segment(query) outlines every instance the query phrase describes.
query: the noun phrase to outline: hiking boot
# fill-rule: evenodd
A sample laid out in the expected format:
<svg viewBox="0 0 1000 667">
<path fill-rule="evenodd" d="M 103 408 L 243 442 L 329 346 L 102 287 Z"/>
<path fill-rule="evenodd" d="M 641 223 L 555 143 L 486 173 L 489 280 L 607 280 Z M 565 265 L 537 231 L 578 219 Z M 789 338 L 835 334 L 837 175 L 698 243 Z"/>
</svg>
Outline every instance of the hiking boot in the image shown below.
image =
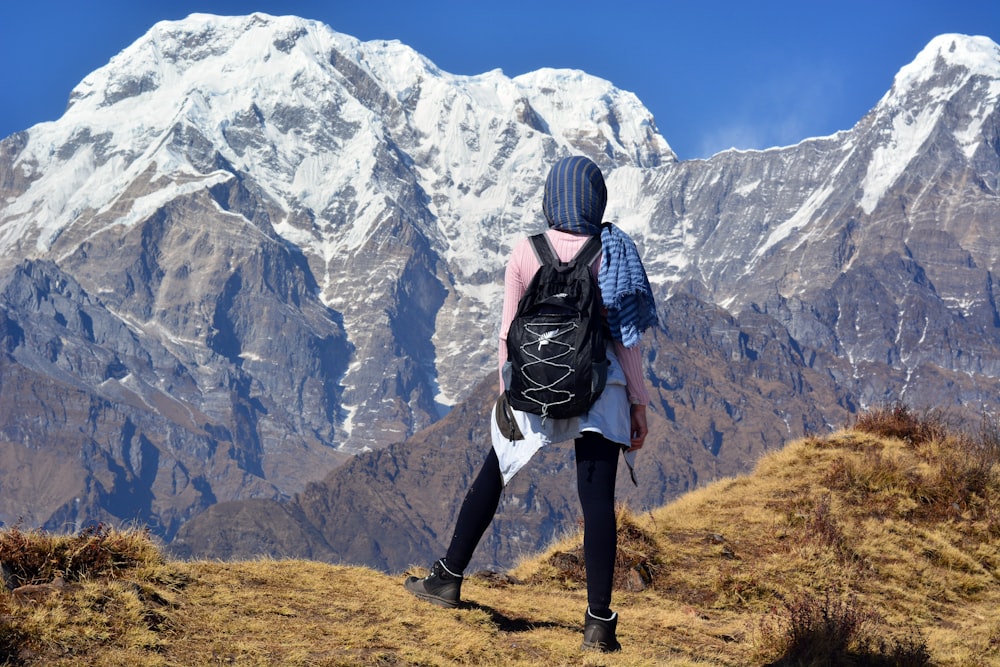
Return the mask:
<svg viewBox="0 0 1000 667">
<path fill-rule="evenodd" d="M 460 598 L 460 590 L 463 577 L 448 570 L 442 558 L 434 563 L 430 574 L 422 579 L 411 575 L 405 580 L 404 587 L 418 598 L 442 607 L 453 608 L 458 606 Z"/>
<path fill-rule="evenodd" d="M 584 638 L 580 649 L 589 650 L 597 650 L 603 652 L 616 652 L 621 650 L 621 646 L 616 637 L 616 629 L 618 617 L 617 613 L 613 612 L 610 618 L 602 618 L 592 615 L 588 606 L 585 618 Z"/>
</svg>

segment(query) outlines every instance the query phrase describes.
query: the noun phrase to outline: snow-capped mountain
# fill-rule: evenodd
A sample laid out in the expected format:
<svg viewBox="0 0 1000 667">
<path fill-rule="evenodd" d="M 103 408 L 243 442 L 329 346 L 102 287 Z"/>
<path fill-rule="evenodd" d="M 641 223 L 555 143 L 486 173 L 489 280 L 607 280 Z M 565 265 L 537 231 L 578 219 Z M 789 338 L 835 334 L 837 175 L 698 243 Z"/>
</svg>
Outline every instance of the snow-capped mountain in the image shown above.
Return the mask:
<svg viewBox="0 0 1000 667">
<path fill-rule="evenodd" d="M 401 373 L 413 377 L 416 405 L 400 407 L 397 437 L 439 416 L 433 402 L 452 403 L 480 373 L 494 345 L 479 346 L 475 339 L 493 338 L 496 277 L 512 241 L 537 219 L 538 160 L 572 150 L 600 156 L 604 164 L 656 165 L 675 158 L 637 98 L 583 72 L 548 70 L 510 79 L 495 71 L 475 77 L 451 76 L 399 42 L 361 42 L 312 21 L 257 15 L 233 19 L 198 15 L 177 23 L 161 23 L 74 89 L 65 116 L 12 139 L 17 181 L 0 216 L 0 252 L 8 260 L 42 257 L 73 264 L 81 242 L 125 235 L 176 201 L 212 198 L 205 205 L 238 218 L 218 226 L 233 229 L 249 221 L 260 233 L 293 247 L 308 260 L 322 303 L 342 316 L 353 346 L 376 354 L 357 354 L 342 381 L 348 389 L 338 443 L 353 449 L 385 441 L 386 433 L 350 434 L 369 415 L 388 416 L 380 397 L 369 403 L 371 382 L 382 382 L 381 368 L 374 377 L 365 361 L 403 344 Z M 418 331 L 391 311 L 376 316 L 357 294 L 389 296 L 418 287 L 422 293 L 399 306 L 420 313 Z M 158 322 L 165 330 L 154 335 L 206 343 L 203 321 L 189 317 L 187 324 Z M 123 304 L 111 308 L 145 330 L 151 323 Z M 465 341 L 437 340 L 436 330 L 466 330 Z M 434 367 L 451 358 L 458 372 L 435 377 Z M 100 294 L 110 282 L 100 274 L 84 286 Z M 254 351 L 243 348 L 243 360 L 255 361 Z"/>
<path fill-rule="evenodd" d="M 648 366 L 660 414 L 670 423 L 687 403 L 670 377 L 689 377 L 688 359 L 663 367 L 662 346 L 703 336 L 741 365 L 759 358 L 764 342 L 740 323 L 791 338 L 781 364 L 802 365 L 829 406 L 784 405 L 776 392 L 760 444 L 736 447 L 748 465 L 750 452 L 829 424 L 858 406 L 894 397 L 930 404 L 994 405 L 1000 368 L 993 276 L 1000 244 L 990 232 L 998 217 L 1000 48 L 987 38 L 943 34 L 904 68 L 883 100 L 851 130 L 768 151 L 727 151 L 707 160 L 679 162 L 638 98 L 584 72 L 546 69 L 510 79 L 497 70 L 472 77 L 450 75 L 398 41 L 361 42 L 310 20 L 256 14 L 245 17 L 196 16 L 160 24 L 74 88 L 65 115 L 0 141 L 0 459 L 0 489 L 9 470 L 35 470 L 20 486 L 35 492 L 7 505 L 0 519 L 52 525 L 107 516 L 144 519 L 169 538 L 189 517 L 222 500 L 293 495 L 356 453 L 403 441 L 461 403 L 493 369 L 503 265 L 515 240 L 545 226 L 538 206 L 547 165 L 564 154 L 585 153 L 603 166 L 610 190 L 608 217 L 636 238 L 663 308 L 683 297 L 739 316 L 706 332 L 664 329 L 655 336 Z M 729 395 L 686 435 L 734 470 L 739 456 L 724 445 L 740 437 L 743 398 Z M 774 371 L 780 386 L 802 393 L 801 374 Z M 41 495 L 44 478 L 62 480 Z"/>
<path fill-rule="evenodd" d="M 783 321 L 797 340 L 833 349 L 850 360 L 858 375 L 866 362 L 887 364 L 887 372 L 878 374 L 883 387 L 859 393 L 861 403 L 892 397 L 928 401 L 920 374 L 956 371 L 995 379 L 999 373 L 994 283 L 1000 246 L 990 230 L 999 215 L 1000 147 L 1000 47 L 987 38 L 944 34 L 933 40 L 897 77 L 891 90 L 853 129 L 829 137 L 807 140 L 796 146 L 759 152 L 728 152 L 709 160 L 650 170 L 639 191 L 655 192 L 656 241 L 655 272 L 676 284 L 692 284 L 710 300 L 734 311 L 749 307 L 762 309 Z"/>
</svg>

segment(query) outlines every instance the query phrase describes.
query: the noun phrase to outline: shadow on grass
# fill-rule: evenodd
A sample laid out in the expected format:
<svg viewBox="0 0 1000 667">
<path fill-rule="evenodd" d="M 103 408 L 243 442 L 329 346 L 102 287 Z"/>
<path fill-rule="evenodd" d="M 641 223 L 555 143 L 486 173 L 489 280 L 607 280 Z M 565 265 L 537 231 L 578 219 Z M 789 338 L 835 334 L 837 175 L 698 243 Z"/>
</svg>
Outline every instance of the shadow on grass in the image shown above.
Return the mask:
<svg viewBox="0 0 1000 667">
<path fill-rule="evenodd" d="M 459 608 L 480 610 L 488 614 L 492 623 L 502 632 L 514 633 L 527 632 L 537 629 L 546 628 L 560 628 L 572 631 L 582 629 L 579 626 L 556 622 L 531 620 L 523 618 L 515 618 L 507 615 L 489 606 L 473 602 L 462 601 Z"/>
</svg>

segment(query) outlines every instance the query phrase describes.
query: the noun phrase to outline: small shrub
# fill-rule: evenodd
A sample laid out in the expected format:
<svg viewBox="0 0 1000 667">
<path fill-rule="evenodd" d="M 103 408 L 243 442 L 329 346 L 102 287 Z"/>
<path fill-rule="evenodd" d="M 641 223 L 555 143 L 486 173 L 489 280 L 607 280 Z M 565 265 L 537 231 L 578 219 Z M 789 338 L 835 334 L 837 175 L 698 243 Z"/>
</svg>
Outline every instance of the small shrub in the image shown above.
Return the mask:
<svg viewBox="0 0 1000 667">
<path fill-rule="evenodd" d="M 917 467 L 892 460 L 878 451 L 866 450 L 863 461 L 841 460 L 832 465 L 826 479 L 830 487 L 848 492 L 858 502 L 875 501 L 877 494 L 888 489 L 904 493 L 913 500 L 914 516 L 934 520 L 948 518 L 967 511 L 976 516 L 987 516 L 990 509 L 984 499 L 995 497 L 998 483 L 997 466 L 1000 461 L 1000 425 L 994 417 L 984 414 L 976 434 L 947 428 L 939 412 L 917 416 L 904 404 L 897 403 L 891 406 L 874 409 L 858 417 L 854 429 L 881 437 L 899 438 L 907 443 L 914 454 L 927 465 L 918 474 Z M 883 494 L 883 500 L 888 501 L 891 495 Z"/>
<path fill-rule="evenodd" d="M 113 530 L 102 524 L 82 529 L 77 535 L 54 535 L 38 530 L 25 531 L 16 526 L 0 533 L 0 561 L 3 565 L 5 582 L 9 589 L 24 585 L 48 583 L 61 576 L 66 582 L 78 581 L 87 577 L 112 576 L 119 571 L 145 565 L 162 564 L 162 556 L 150 538 L 147 530 L 137 531 L 125 531 Z"/>
<path fill-rule="evenodd" d="M 862 632 L 878 625 L 881 619 L 875 614 L 861 610 L 853 596 L 845 600 L 837 600 L 829 590 L 822 600 L 807 594 L 785 605 L 789 615 L 789 646 L 788 657 L 807 662 L 817 659 L 846 656 L 850 647 Z"/>
<path fill-rule="evenodd" d="M 829 589 L 822 598 L 807 593 L 785 604 L 786 618 L 777 620 L 772 616 L 761 620 L 762 637 L 766 645 L 781 654 L 777 660 L 769 663 L 769 667 L 864 665 L 884 667 L 926 667 L 931 664 L 925 642 L 919 633 L 913 632 L 902 640 L 887 635 L 883 620 L 879 614 L 861 608 L 854 596 L 840 598 Z"/>
<path fill-rule="evenodd" d="M 1000 425 L 996 416 L 984 413 L 981 418 L 979 430 L 975 437 L 963 439 L 966 469 L 965 477 L 968 488 L 970 492 L 983 496 L 987 495 L 990 485 L 997 481 L 993 471 L 1000 461 Z"/>
<path fill-rule="evenodd" d="M 983 467 L 990 468 L 1000 462 L 1000 420 L 995 416 L 984 412 L 981 419 L 978 436 L 975 447 L 977 455 Z"/>
<path fill-rule="evenodd" d="M 893 667 L 927 667 L 932 665 L 931 657 L 925 640 L 920 631 L 912 628 L 904 638 L 884 638 L 872 639 L 869 643 L 869 649 L 874 655 L 881 656 L 885 658 L 882 664 Z"/>
<path fill-rule="evenodd" d="M 969 451 L 958 446 L 949 451 L 941 453 L 937 466 L 927 480 L 925 494 L 930 504 L 941 514 L 949 513 L 953 509 L 961 509 L 972 501 L 975 496 L 984 497 L 991 479 L 990 470 L 983 467 L 975 456 L 969 456 Z"/>
<path fill-rule="evenodd" d="M 995 497 L 998 483 L 997 464 L 1000 460 L 1000 438 L 995 418 L 984 415 L 977 434 L 960 433 L 948 438 L 926 457 L 932 467 L 915 486 L 914 495 L 922 504 L 922 515 L 931 518 L 944 518 L 968 511 L 977 517 L 988 517 L 990 513 L 989 498 Z"/>
<path fill-rule="evenodd" d="M 853 426 L 855 430 L 886 438 L 896 438 L 915 445 L 943 438 L 947 432 L 945 420 L 940 412 L 930 411 L 921 416 L 917 415 L 904 403 L 898 401 L 891 404 L 878 406 L 858 416 Z"/>
</svg>

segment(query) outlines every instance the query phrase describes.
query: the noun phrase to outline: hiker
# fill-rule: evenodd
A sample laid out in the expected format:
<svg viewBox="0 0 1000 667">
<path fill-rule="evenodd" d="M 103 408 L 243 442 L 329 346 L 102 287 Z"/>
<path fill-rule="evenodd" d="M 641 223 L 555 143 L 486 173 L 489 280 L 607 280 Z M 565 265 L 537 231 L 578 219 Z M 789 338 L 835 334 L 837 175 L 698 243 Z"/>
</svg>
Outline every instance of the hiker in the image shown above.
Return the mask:
<svg viewBox="0 0 1000 667">
<path fill-rule="evenodd" d="M 549 228 L 544 234 L 560 261 L 569 262 L 593 236 L 600 236 L 601 250 L 589 268 L 598 287 L 609 342 L 606 346 L 607 374 L 603 390 L 588 411 L 576 417 L 560 418 L 513 409 L 503 392 L 491 416 L 492 447 L 478 475 L 464 498 L 447 554 L 433 564 L 430 574 L 423 578 L 409 577 L 403 585 L 419 598 L 444 607 L 458 606 L 463 573 L 496 511 L 503 488 L 541 446 L 574 439 L 578 490 L 584 516 L 584 551 L 587 576 L 588 607 L 585 613 L 583 648 L 608 652 L 621 650 L 616 635 L 618 614 L 610 609 L 617 540 L 614 494 L 619 454 L 622 450 L 632 473 L 634 453 L 642 447 L 647 434 L 646 407 L 650 401 L 643 377 L 639 341 L 643 331 L 658 322 L 647 276 L 633 241 L 615 226 L 602 222 L 607 199 L 605 182 L 598 166 L 586 157 L 563 158 L 552 167 L 545 183 L 543 209 Z M 541 264 L 529 238 L 516 245 L 506 267 L 504 304 L 500 331 L 499 360 L 502 390 L 509 389 L 508 334 L 521 300 Z"/>
</svg>

